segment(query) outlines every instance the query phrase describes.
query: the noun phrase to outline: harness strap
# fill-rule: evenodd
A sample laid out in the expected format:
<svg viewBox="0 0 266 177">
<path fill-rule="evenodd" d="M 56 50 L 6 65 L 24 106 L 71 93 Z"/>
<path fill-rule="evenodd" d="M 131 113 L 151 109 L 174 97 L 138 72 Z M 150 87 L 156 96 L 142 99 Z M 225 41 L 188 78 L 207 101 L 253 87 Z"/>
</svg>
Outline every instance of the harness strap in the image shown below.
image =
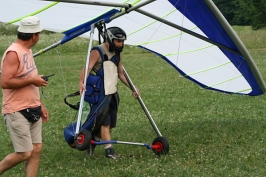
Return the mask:
<svg viewBox="0 0 266 177">
<path fill-rule="evenodd" d="M 79 102 L 75 105 L 71 104 L 67 102 L 67 98 L 70 97 L 78 96 L 79 95 L 79 91 L 75 92 L 66 96 L 64 99 L 64 102 L 71 108 L 77 110 L 79 110 L 80 102 Z"/>
</svg>

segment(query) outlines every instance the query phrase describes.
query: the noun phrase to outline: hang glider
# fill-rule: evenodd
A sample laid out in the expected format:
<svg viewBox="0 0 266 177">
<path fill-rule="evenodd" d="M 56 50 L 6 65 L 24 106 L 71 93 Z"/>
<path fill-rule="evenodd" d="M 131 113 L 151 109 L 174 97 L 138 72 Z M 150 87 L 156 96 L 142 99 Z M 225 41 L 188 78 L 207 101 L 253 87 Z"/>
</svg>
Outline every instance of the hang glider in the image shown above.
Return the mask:
<svg viewBox="0 0 266 177">
<path fill-rule="evenodd" d="M 14 0 L 4 1 L 2 0 L 0 8 L 0 21 L 13 23 L 17 18 L 32 14 L 38 16 L 41 20 L 42 25 L 45 29 L 64 33 L 65 37 L 60 41 L 47 49 L 53 48 L 81 35 L 88 35 L 92 24 L 98 21 L 103 20 L 108 26 L 118 26 L 124 29 L 128 35 L 127 44 L 139 47 L 152 52 L 159 56 L 172 66 L 184 77 L 198 84 L 203 88 L 228 93 L 240 94 L 254 96 L 263 94 L 266 89 L 264 82 L 257 67 L 249 53 L 239 38 L 218 9 L 211 0 L 116 0 L 113 4 L 109 1 L 71 0 L 62 0 L 54 2 L 31 0 Z"/>
</svg>

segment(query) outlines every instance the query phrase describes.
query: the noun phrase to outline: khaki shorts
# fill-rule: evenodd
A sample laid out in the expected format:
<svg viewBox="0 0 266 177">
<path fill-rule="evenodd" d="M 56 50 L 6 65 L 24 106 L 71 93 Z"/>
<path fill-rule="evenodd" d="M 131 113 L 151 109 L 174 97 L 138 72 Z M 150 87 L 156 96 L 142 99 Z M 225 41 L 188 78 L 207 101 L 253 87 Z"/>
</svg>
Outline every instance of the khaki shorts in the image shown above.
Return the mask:
<svg viewBox="0 0 266 177">
<path fill-rule="evenodd" d="M 41 134 L 42 126 L 42 119 L 34 123 L 30 122 L 19 112 L 15 112 L 13 113 L 5 114 L 4 117 L 5 120 L 9 130 L 11 139 L 14 147 L 15 152 L 25 152 L 32 151 L 33 149 L 33 144 L 36 143 L 42 143 L 42 138 Z"/>
</svg>

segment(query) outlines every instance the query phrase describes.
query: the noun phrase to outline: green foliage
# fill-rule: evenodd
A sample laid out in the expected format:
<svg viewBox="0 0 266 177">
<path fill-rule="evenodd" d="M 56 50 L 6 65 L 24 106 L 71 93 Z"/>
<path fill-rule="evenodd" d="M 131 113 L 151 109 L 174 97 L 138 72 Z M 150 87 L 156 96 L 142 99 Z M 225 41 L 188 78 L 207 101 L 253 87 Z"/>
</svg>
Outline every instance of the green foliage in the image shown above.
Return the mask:
<svg viewBox="0 0 266 177">
<path fill-rule="evenodd" d="M 18 26 L 12 24 L 8 24 L 0 22 L 0 35 L 5 35 L 9 36 L 12 35 L 16 35 L 17 33 Z M 48 31 L 44 30 L 43 32 L 42 30 L 42 34 L 55 34 L 55 32 Z"/>
<path fill-rule="evenodd" d="M 213 0 L 214 2 L 221 11 L 225 17 L 231 25 L 248 25 L 252 26 L 252 29 L 255 30 L 259 29 L 264 28 L 266 27 L 266 1 L 264 0 L 234 0 L 230 1 L 224 0 Z"/>
<path fill-rule="evenodd" d="M 235 2 L 233 1 L 217 0 L 213 0 L 213 1 L 216 5 L 226 18 L 228 22 L 232 25 L 237 25 L 235 24 L 241 25 L 247 25 L 247 24 L 242 22 L 239 24 L 239 21 L 235 21 L 235 8 L 236 10 Z"/>
<path fill-rule="evenodd" d="M 243 14 L 244 18 L 244 19 L 249 20 L 251 25 L 254 30 L 260 29 L 266 27 L 266 1 L 264 0 L 238 0 L 238 6 L 240 10 L 239 10 L 237 15 Z"/>
<path fill-rule="evenodd" d="M 49 81 L 49 86 L 40 89 L 47 97 L 41 96 L 42 100 L 49 110 L 50 118 L 49 122 L 43 124 L 43 147 L 38 177 L 53 176 L 63 177 L 70 176 L 104 176 L 131 177 L 154 176 L 158 177 L 165 176 L 174 177 L 178 176 L 191 177 L 206 176 L 210 177 L 227 176 L 241 177 L 246 176 L 266 176 L 266 153 L 265 149 L 266 137 L 265 133 L 266 125 L 265 95 L 254 97 L 224 94 L 199 88 L 197 85 L 183 78 L 168 64 L 157 56 L 131 46 L 125 46 L 123 58 L 124 66 L 134 83 L 139 89 L 143 100 L 163 136 L 167 138 L 171 148 L 167 155 L 157 156 L 151 150 L 141 146 L 118 144 L 114 146 L 119 158 L 115 161 L 104 158 L 104 150 L 102 146 L 97 146 L 94 159 L 86 156 L 86 152 L 70 148 L 64 140 L 63 131 L 68 124 L 77 119 L 76 112 L 67 106 L 63 100 L 66 95 L 75 92 L 78 88 L 78 80 L 81 68 L 84 66 L 87 55 L 88 39 L 77 38 L 63 45 L 49 51 L 35 58 L 36 63 L 40 74 L 55 74 Z M 118 116 L 118 125 L 112 132 L 112 139 L 122 141 L 152 144 L 153 139 L 157 136 L 137 101 L 132 98 L 130 90 L 119 82 L 120 104 Z M 251 27 L 234 26 L 234 28 L 252 55 L 264 79 L 266 79 L 266 64 L 265 60 L 266 54 L 266 30 L 251 31 Z M 0 141 L 1 145 L 0 160 L 13 151 L 12 144 L 3 119 L 0 123 Z M 61 39 L 62 35 L 58 34 L 41 34 L 39 43 L 32 50 L 36 52 Z M 3 174 L 3 177 L 17 177 L 24 176 L 24 163 L 19 165 Z M 17 39 L 15 35 L 9 36 L 1 35 L 0 51 L 2 55 L 7 45 Z M 80 98 L 75 98 L 68 100 L 73 104 L 78 102 Z"/>
<path fill-rule="evenodd" d="M 1 22 L 0 23 L 0 35 L 13 35 L 17 34 L 17 29 L 18 27 L 14 25 L 5 24 Z"/>
</svg>

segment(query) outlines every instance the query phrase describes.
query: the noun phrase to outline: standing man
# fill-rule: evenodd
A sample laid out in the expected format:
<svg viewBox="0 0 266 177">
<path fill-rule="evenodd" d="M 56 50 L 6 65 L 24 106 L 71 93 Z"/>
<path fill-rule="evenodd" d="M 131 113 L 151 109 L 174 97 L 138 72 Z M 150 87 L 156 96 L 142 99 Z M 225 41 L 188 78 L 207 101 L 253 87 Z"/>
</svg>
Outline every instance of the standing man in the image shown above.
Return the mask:
<svg viewBox="0 0 266 177">
<path fill-rule="evenodd" d="M 100 91 L 100 101 L 96 104 L 92 104 L 91 111 L 88 117 L 94 119 L 95 121 L 93 128 L 90 130 L 92 133 L 92 138 L 96 141 L 100 139 L 104 141 L 110 141 L 111 137 L 110 130 L 116 126 L 117 114 L 119 102 L 119 97 L 117 91 L 117 83 L 118 77 L 127 87 L 131 88 L 125 76 L 122 63 L 122 56 L 121 52 L 123 51 L 124 43 L 127 37 L 125 31 L 118 27 L 111 27 L 106 29 L 105 34 L 105 42 L 96 47 L 93 48 L 90 54 L 88 69 L 88 73 L 93 72 L 97 74 L 95 75 L 101 76 L 102 80 Z M 114 149 L 111 144 L 105 144 L 105 154 L 106 158 L 116 159 L 116 155 Z M 80 90 L 80 95 L 85 90 L 84 83 L 85 67 L 81 70 L 79 86 Z M 91 146 L 88 150 L 89 154 L 93 156 L 95 145 L 91 145 Z M 137 93 L 133 92 L 133 96 L 136 98 L 139 97 Z"/>
<path fill-rule="evenodd" d="M 42 146 L 42 135 L 41 137 L 42 122 L 47 122 L 49 118 L 47 110 L 41 102 L 40 98 L 39 89 L 40 86 L 45 86 L 49 83 L 42 78 L 42 75 L 38 75 L 38 71 L 34 61 L 31 48 L 39 41 L 40 33 L 43 29 L 40 25 L 40 20 L 36 17 L 30 16 L 21 20 L 17 35 L 17 41 L 11 44 L 2 57 L 1 68 L 1 84 L 3 96 L 2 105 L 2 113 L 8 128 L 15 152 L 8 155 L 0 162 L 0 175 L 4 173 L 4 172 L 20 163 L 25 161 L 25 171 L 26 177 L 35 177 L 37 176 Z"/>
</svg>

